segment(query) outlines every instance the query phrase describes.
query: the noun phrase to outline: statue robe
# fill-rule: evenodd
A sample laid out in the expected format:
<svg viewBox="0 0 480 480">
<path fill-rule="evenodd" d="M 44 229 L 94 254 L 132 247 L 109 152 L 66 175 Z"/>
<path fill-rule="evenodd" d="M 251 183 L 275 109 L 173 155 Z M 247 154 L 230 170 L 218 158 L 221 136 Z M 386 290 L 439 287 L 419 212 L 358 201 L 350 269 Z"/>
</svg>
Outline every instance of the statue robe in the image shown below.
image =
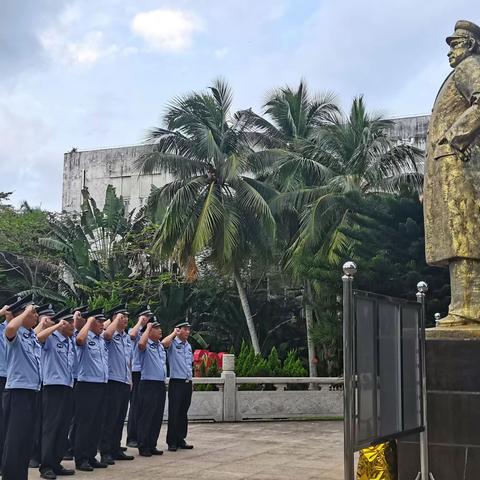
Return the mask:
<svg viewBox="0 0 480 480">
<path fill-rule="evenodd" d="M 456 258 L 480 259 L 480 147 L 474 146 L 480 139 L 480 55 L 475 54 L 464 59 L 446 79 L 436 98 L 430 119 L 427 143 L 423 200 L 424 205 L 426 253 L 427 262 L 432 265 L 448 264 L 451 259 Z"/>
</svg>

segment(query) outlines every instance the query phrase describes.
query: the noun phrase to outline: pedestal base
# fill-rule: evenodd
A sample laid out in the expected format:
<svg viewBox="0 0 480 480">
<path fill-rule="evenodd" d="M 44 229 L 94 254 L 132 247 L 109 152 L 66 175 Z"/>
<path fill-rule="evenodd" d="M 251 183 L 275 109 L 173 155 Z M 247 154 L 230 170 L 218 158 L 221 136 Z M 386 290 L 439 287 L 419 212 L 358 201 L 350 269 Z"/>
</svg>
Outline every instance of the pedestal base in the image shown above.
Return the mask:
<svg viewBox="0 0 480 480">
<path fill-rule="evenodd" d="M 480 338 L 469 339 L 465 338 L 432 338 L 429 334 L 426 347 L 428 407 L 429 447 L 430 470 L 436 480 L 480 480 Z M 398 442 L 398 454 L 399 480 L 414 480 L 420 468 L 418 436 L 404 439 Z"/>
</svg>

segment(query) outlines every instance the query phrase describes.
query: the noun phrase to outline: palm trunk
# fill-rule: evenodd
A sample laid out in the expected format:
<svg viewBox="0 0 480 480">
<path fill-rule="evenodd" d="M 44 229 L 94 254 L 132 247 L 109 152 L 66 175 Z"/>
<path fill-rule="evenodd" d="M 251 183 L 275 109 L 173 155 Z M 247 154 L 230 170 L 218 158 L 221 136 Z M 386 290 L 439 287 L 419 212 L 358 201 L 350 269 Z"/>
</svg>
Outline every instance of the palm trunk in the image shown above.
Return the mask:
<svg viewBox="0 0 480 480">
<path fill-rule="evenodd" d="M 309 376 L 314 377 L 318 376 L 317 365 L 315 361 L 316 355 L 315 350 L 315 346 L 312 339 L 311 333 L 313 326 L 313 310 L 311 300 L 311 283 L 307 279 L 305 286 L 305 295 L 304 299 L 305 305 L 305 316 L 307 335 L 308 362 L 309 370 Z"/>
<path fill-rule="evenodd" d="M 246 292 L 242 282 L 242 280 L 238 272 L 236 270 L 234 273 L 234 277 L 239 295 L 242 307 L 244 313 L 251 339 L 251 342 L 255 353 L 260 355 L 260 350 L 258 338 L 255 328 Z"/>
</svg>

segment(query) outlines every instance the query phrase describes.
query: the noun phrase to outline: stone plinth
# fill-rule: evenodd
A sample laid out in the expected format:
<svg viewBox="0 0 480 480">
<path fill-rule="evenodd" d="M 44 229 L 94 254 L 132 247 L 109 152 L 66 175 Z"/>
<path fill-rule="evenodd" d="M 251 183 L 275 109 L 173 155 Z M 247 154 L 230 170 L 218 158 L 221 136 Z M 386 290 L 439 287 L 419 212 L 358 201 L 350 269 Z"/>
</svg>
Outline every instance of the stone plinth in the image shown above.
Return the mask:
<svg viewBox="0 0 480 480">
<path fill-rule="evenodd" d="M 428 407 L 430 470 L 436 480 L 476 480 L 480 478 L 480 338 L 446 338 L 442 335 L 436 335 L 427 339 L 426 348 Z M 399 462 L 399 480 L 413 480 L 420 469 L 418 436 L 400 441 L 398 450 Z"/>
</svg>

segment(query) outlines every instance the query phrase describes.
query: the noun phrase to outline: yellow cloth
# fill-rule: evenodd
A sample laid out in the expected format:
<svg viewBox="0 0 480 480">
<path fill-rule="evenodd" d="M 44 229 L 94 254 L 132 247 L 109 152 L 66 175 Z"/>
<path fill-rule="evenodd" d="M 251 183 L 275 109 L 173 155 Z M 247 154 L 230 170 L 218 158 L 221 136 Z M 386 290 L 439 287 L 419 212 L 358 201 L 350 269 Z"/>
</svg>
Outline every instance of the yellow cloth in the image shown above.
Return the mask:
<svg viewBox="0 0 480 480">
<path fill-rule="evenodd" d="M 361 450 L 357 470 L 357 480 L 397 480 L 397 467 L 396 446 L 395 442 L 386 443 L 377 445 Z"/>
</svg>

